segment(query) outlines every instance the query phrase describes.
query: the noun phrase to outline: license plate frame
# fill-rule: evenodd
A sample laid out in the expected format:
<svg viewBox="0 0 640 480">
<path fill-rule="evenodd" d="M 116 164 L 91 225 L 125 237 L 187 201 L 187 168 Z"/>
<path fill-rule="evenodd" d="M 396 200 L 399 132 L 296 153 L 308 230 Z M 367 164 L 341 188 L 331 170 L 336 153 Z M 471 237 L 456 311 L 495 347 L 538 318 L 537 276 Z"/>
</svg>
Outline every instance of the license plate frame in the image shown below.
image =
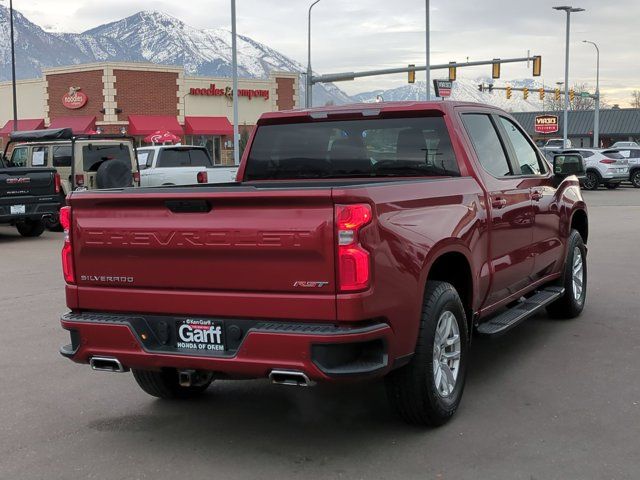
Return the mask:
<svg viewBox="0 0 640 480">
<path fill-rule="evenodd" d="M 195 318 L 188 318 L 175 321 L 175 348 L 181 352 L 200 353 L 200 354 L 223 353 L 226 351 L 226 344 L 224 332 L 224 323 L 219 320 L 215 320 Z"/>
<path fill-rule="evenodd" d="M 18 204 L 16 205 L 11 205 L 10 208 L 10 214 L 13 215 L 22 215 L 26 214 L 26 205 L 22 204 Z"/>
</svg>

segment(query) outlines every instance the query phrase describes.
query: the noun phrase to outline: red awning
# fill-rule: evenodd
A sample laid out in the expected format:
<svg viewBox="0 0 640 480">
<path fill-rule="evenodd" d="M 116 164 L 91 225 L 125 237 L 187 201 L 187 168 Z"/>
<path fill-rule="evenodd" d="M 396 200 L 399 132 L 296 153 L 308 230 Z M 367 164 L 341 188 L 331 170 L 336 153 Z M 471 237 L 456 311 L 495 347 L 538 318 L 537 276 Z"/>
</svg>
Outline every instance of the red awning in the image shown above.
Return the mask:
<svg viewBox="0 0 640 480">
<path fill-rule="evenodd" d="M 74 116 L 72 117 L 58 117 L 53 120 L 52 121 L 49 128 L 71 128 L 74 134 L 78 134 L 87 133 L 92 130 L 96 129 L 96 116 Z"/>
<path fill-rule="evenodd" d="M 21 131 L 28 131 L 35 130 L 44 129 L 44 119 L 19 119 L 17 122 L 17 128 L 14 130 Z M 13 120 L 9 120 L 0 131 L 0 135 L 9 135 L 13 130 Z"/>
<path fill-rule="evenodd" d="M 233 136 L 233 128 L 227 117 L 185 117 L 185 133 L 188 135 L 218 135 Z"/>
<path fill-rule="evenodd" d="M 180 137 L 184 134 L 182 127 L 178 122 L 176 117 L 172 116 L 158 116 L 136 115 L 130 115 L 128 118 L 129 124 L 128 133 L 133 136 L 146 136 L 154 133 L 157 131 L 167 131 L 175 135 Z"/>
</svg>

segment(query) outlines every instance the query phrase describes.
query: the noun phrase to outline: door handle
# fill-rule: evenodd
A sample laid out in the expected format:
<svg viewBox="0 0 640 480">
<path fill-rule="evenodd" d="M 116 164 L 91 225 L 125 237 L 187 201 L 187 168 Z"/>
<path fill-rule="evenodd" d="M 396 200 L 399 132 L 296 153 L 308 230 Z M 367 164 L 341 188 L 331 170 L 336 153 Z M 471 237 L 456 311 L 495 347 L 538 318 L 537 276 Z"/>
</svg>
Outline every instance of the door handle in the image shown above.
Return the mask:
<svg viewBox="0 0 640 480">
<path fill-rule="evenodd" d="M 504 208 L 507 204 L 507 200 L 502 198 L 494 198 L 496 199 L 492 199 L 491 204 L 494 209 L 500 209 Z"/>
<path fill-rule="evenodd" d="M 531 197 L 533 201 L 540 201 L 543 197 L 543 192 L 541 191 L 536 190 L 532 191 Z"/>
</svg>

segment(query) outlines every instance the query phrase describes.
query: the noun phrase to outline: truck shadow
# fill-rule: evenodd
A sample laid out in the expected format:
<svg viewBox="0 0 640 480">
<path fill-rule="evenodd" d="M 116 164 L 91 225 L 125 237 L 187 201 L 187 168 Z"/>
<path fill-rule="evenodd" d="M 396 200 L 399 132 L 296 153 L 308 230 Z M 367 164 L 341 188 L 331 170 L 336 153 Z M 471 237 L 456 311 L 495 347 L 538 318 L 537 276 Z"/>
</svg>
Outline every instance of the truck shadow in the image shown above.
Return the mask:
<svg viewBox="0 0 640 480">
<path fill-rule="evenodd" d="M 133 442 L 142 431 L 175 453 L 200 448 L 215 451 L 242 449 L 242 456 L 256 454 L 295 464 L 322 462 L 324 458 L 370 448 L 373 444 L 410 443 L 417 439 L 427 442 L 449 438 L 455 441 L 459 431 L 455 426 L 456 422 L 466 423 L 465 416 L 481 415 L 482 403 L 487 391 L 500 392 L 519 359 L 524 358 L 554 333 L 556 323 L 544 317 L 535 317 L 505 337 L 495 340 L 476 339 L 471 350 L 471 365 L 464 399 L 455 419 L 446 427 L 439 429 L 418 428 L 404 424 L 387 404 L 383 381 L 379 381 L 352 385 L 320 386 L 308 389 L 268 385 L 267 381 L 215 382 L 202 398 L 190 402 L 146 400 L 141 392 L 137 414 L 102 419 L 88 424 L 89 428 L 117 436 L 119 441 Z"/>
</svg>

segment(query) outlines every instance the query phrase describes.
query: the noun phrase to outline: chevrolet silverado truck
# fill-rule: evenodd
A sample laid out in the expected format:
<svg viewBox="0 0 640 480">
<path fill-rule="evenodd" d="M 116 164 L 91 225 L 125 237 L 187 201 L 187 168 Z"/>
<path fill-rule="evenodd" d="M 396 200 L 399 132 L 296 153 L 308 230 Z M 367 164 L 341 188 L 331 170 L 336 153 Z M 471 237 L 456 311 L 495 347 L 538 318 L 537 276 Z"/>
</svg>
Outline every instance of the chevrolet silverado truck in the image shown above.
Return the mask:
<svg viewBox="0 0 640 480">
<path fill-rule="evenodd" d="M 441 102 L 355 105 L 263 114 L 249 141 L 235 183 L 72 192 L 60 218 L 66 232 L 62 260 L 69 311 L 61 317 L 62 327 L 70 332 L 70 343 L 60 348 L 63 356 L 101 371 L 131 372 L 141 389 L 159 398 L 187 398 L 202 394 L 215 379 L 269 378 L 276 384 L 307 386 L 320 382 L 347 382 L 384 377 L 390 402 L 409 423 L 440 426 L 458 409 L 467 373 L 472 335 L 500 335 L 543 309 L 556 318 L 574 318 L 582 312 L 586 299 L 588 218 L 576 175 L 584 174 L 583 159 L 575 154 L 556 155 L 551 165 L 510 114 L 490 106 L 445 101 Z"/>
<path fill-rule="evenodd" d="M 30 137 L 35 132 L 13 132 L 0 158 L 0 224 L 14 225 L 22 237 L 38 237 L 44 232 L 46 224 L 57 221 L 61 204 L 63 199 L 61 195 L 61 178 L 54 169 L 45 167 L 33 168 L 27 168 L 16 166 L 7 160 L 7 150 L 12 143 Z"/>
</svg>

